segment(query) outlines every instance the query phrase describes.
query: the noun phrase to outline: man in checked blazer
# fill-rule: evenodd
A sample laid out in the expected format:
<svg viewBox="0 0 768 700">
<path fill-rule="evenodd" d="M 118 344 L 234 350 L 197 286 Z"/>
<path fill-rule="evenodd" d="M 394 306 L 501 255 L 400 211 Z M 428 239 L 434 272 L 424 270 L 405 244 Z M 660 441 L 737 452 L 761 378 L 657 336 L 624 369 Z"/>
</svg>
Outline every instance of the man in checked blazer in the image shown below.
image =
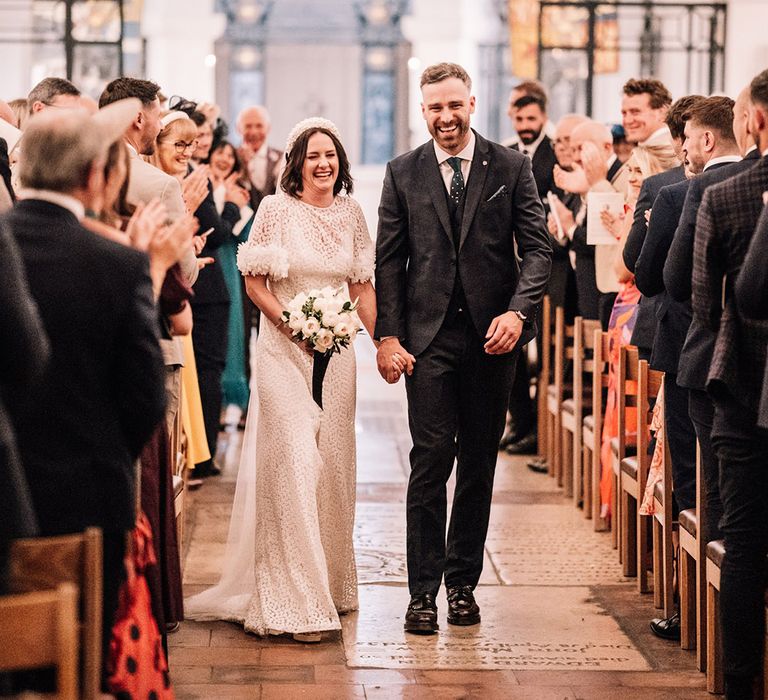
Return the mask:
<svg viewBox="0 0 768 700">
<path fill-rule="evenodd" d="M 715 405 L 712 443 L 721 464 L 720 489 L 724 512 L 721 524 L 726 552 L 721 575 L 721 599 L 726 696 L 736 698 L 752 698 L 753 685 L 763 672 L 765 566 L 768 544 L 768 433 L 756 424 L 768 347 L 768 321 L 750 318 L 740 313 L 734 297 L 734 285 L 764 205 L 762 193 L 768 189 L 768 75 L 768 69 L 757 76 L 750 85 L 752 105 L 748 127 L 763 155 L 752 169 L 706 189 L 698 215 L 694 247 L 692 302 L 694 317 L 717 334 L 707 385 Z"/>
<path fill-rule="evenodd" d="M 413 450 L 410 454 L 411 471 L 407 500 L 407 562 L 411 599 L 405 618 L 405 631 L 432 635 L 438 628 L 435 598 L 444 575 L 448 598 L 448 623 L 474 626 L 481 618 L 473 593 L 481 574 L 497 454 L 519 349 L 536 336 L 535 314 L 547 284 L 552 253 L 541 203 L 527 156 L 486 140 L 469 127 L 475 103 L 468 74 L 457 64 L 444 63 L 428 67 L 422 75 L 422 111 L 433 139 L 388 163 L 381 197 L 377 243 L 377 336 L 381 341 L 378 356 L 379 371 L 391 382 L 405 369 Z M 446 543 L 446 482 L 458 460 L 456 489 Z"/>
</svg>

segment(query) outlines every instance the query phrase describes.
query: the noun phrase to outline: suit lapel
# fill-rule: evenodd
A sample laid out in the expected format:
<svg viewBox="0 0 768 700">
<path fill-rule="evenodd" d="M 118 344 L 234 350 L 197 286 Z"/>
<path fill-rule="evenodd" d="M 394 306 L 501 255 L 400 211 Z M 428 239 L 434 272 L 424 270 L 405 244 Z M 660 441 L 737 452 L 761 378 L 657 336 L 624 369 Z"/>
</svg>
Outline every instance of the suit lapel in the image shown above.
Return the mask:
<svg viewBox="0 0 768 700">
<path fill-rule="evenodd" d="M 476 143 L 470 173 L 467 184 L 465 205 L 460 236 L 460 248 L 464 243 L 482 195 L 490 162 L 490 157 L 487 142 L 476 133 Z"/>
<path fill-rule="evenodd" d="M 427 186 L 436 211 L 445 233 L 453 245 L 453 237 L 444 182 L 442 178 L 432 142 L 432 140 L 425 145 L 420 158 L 422 177 Z"/>
</svg>

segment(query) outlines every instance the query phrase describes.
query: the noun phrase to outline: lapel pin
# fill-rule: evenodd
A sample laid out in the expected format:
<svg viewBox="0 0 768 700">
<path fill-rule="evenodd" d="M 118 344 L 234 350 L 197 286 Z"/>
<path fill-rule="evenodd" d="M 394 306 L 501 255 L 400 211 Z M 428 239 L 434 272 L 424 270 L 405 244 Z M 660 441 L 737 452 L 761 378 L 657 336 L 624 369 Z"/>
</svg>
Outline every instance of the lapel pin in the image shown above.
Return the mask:
<svg viewBox="0 0 768 700">
<path fill-rule="evenodd" d="M 487 166 L 488 163 L 487 160 L 485 160 L 481 163 L 485 166 Z"/>
</svg>

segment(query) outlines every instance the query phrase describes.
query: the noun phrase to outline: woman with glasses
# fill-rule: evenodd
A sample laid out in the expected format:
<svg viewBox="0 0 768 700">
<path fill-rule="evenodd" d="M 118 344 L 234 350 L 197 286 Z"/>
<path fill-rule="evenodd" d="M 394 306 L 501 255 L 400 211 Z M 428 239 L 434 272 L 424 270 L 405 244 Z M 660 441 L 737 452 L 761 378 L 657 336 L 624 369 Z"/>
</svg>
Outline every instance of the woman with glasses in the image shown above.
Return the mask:
<svg viewBox="0 0 768 700">
<path fill-rule="evenodd" d="M 203 258 L 208 258 L 212 263 L 201 270 L 194 288 L 195 295 L 191 303 L 194 322 L 192 334 L 205 429 L 210 459 L 196 465 L 192 475 L 193 480 L 218 475 L 221 471 L 214 465 L 222 404 L 222 376 L 226 362 L 230 297 L 219 259 L 220 247 L 232 237 L 234 227 L 241 218 L 240 209 L 248 203 L 248 194 L 233 181 L 228 183 L 221 212 L 217 208 L 210 179 L 209 165 L 198 165 L 193 169 L 190 161 L 197 147 L 198 126 L 184 111 L 173 110 L 162 119 L 163 127 L 157 138 L 156 160 L 158 165 L 167 173 L 180 179 L 188 208 L 199 221 L 198 249 Z"/>
</svg>

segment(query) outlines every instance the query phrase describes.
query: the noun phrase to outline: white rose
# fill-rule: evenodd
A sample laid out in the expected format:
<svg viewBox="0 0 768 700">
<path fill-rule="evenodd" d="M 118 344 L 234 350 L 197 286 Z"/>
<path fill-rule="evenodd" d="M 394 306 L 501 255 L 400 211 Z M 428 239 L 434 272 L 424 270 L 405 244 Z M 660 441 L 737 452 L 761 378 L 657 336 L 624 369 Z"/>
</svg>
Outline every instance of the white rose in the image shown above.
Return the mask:
<svg viewBox="0 0 768 700">
<path fill-rule="evenodd" d="M 320 290 L 320 294 L 327 299 L 330 299 L 334 297 L 337 291 L 328 285 Z"/>
<path fill-rule="evenodd" d="M 303 327 L 305 320 L 302 316 L 292 314 L 288 323 L 288 324 L 293 332 L 300 331 Z"/>
<path fill-rule="evenodd" d="M 306 302 L 308 297 L 305 293 L 300 293 L 289 303 L 289 310 L 300 312 L 303 306 Z"/>
<path fill-rule="evenodd" d="M 349 324 L 344 323 L 339 321 L 334 328 L 334 332 L 337 337 L 343 337 L 349 335 L 351 329 L 350 328 Z"/>
<path fill-rule="evenodd" d="M 328 310 L 323 313 L 323 325 L 331 329 L 335 327 L 340 321 L 340 317 L 338 313 L 330 310 Z"/>
<path fill-rule="evenodd" d="M 359 316 L 356 311 L 351 314 L 351 322 L 354 327 L 356 331 L 362 328 L 362 324 L 359 317 Z"/>
<path fill-rule="evenodd" d="M 303 321 L 301 329 L 303 335 L 307 338 L 317 333 L 320 329 L 320 323 L 316 318 L 312 317 Z"/>
<path fill-rule="evenodd" d="M 339 322 L 347 324 L 350 327 L 353 323 L 352 315 L 349 313 L 344 312 L 346 313 L 343 313 L 339 314 Z"/>
<path fill-rule="evenodd" d="M 315 342 L 315 348 L 320 351 L 327 351 L 332 347 L 334 338 L 333 333 L 326 329 L 322 329 L 317 334 Z"/>
<path fill-rule="evenodd" d="M 327 309 L 328 300 L 323 297 L 319 297 L 313 302 L 313 307 L 315 311 L 318 311 L 324 315 Z"/>
</svg>

